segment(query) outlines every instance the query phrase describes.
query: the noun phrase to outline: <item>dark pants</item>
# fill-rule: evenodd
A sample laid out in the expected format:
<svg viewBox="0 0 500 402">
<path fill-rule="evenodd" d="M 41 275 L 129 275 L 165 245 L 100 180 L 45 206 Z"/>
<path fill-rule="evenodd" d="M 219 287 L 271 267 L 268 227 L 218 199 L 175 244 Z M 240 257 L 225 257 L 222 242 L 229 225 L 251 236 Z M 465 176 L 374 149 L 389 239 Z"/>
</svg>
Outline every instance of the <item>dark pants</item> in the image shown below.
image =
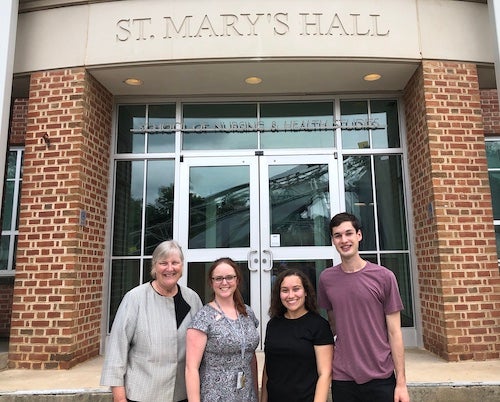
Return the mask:
<svg viewBox="0 0 500 402">
<path fill-rule="evenodd" d="M 332 380 L 332 394 L 333 402 L 394 402 L 394 393 L 396 381 L 394 373 L 389 378 L 373 380 L 363 384 L 358 384 L 353 381 L 344 381 Z"/>
</svg>

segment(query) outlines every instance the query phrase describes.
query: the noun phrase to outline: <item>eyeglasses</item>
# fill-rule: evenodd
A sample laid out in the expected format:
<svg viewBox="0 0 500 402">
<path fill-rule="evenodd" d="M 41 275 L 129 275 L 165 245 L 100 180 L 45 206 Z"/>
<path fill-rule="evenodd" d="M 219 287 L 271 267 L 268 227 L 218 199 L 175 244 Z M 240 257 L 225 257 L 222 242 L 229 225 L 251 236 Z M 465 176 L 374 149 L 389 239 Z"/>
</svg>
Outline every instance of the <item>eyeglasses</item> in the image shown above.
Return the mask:
<svg viewBox="0 0 500 402">
<path fill-rule="evenodd" d="M 227 275 L 225 276 L 220 276 L 212 277 L 212 280 L 216 283 L 222 283 L 225 279 L 227 283 L 230 283 L 234 281 L 237 277 L 236 275 Z"/>
</svg>

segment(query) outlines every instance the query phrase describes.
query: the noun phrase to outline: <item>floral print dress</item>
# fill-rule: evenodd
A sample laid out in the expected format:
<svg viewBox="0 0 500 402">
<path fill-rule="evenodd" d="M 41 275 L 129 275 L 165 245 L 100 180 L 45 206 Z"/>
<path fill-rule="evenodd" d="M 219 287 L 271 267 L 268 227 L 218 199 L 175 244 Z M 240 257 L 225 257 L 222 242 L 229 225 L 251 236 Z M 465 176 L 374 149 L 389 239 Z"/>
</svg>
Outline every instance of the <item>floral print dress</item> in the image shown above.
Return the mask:
<svg viewBox="0 0 500 402">
<path fill-rule="evenodd" d="M 200 366 L 200 389 L 202 402 L 258 402 L 258 397 L 255 392 L 254 383 L 251 367 L 251 362 L 260 339 L 257 328 L 259 323 L 250 307 L 246 306 L 248 317 L 244 317 L 241 313 L 236 321 L 225 316 L 222 312 L 208 304 L 199 311 L 190 324 L 190 328 L 194 328 L 207 334 L 207 342 Z M 244 387 L 238 388 L 238 372 L 243 372 L 245 377 Z"/>
</svg>

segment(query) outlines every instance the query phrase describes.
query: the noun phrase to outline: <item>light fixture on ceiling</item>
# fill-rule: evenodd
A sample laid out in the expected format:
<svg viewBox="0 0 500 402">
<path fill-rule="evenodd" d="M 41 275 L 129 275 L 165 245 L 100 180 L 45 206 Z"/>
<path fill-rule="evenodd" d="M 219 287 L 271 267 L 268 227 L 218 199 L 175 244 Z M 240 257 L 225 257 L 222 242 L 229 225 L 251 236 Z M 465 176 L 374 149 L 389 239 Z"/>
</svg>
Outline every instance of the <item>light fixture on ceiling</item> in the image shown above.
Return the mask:
<svg viewBox="0 0 500 402">
<path fill-rule="evenodd" d="M 253 85 L 260 84 L 262 81 L 263 80 L 259 77 L 252 76 L 245 79 L 245 82 L 248 84 Z"/>
<path fill-rule="evenodd" d="M 133 86 L 139 86 L 143 84 L 143 81 L 137 78 L 127 78 L 127 79 L 123 81 L 128 85 Z"/>
<path fill-rule="evenodd" d="M 366 75 L 362 78 L 366 81 L 376 81 L 380 79 L 381 77 L 381 75 L 376 73 L 371 73 Z"/>
</svg>

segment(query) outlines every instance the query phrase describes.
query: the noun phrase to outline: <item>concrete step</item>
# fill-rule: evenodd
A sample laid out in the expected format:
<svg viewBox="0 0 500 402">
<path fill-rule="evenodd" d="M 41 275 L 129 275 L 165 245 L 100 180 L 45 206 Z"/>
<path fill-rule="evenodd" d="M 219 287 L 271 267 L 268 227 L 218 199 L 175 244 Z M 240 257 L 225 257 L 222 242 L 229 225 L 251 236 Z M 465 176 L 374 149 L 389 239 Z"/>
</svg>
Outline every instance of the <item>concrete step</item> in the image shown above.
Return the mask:
<svg viewBox="0 0 500 402">
<path fill-rule="evenodd" d="M 436 384 L 428 383 L 426 384 L 409 384 L 409 389 L 411 402 L 496 402 L 500 401 L 500 383 L 482 384 L 465 383 L 443 384 Z M 101 390 L 78 390 L 62 391 L 23 391 L 2 393 L 0 390 L 0 402 L 112 402 L 112 397 L 110 392 Z M 328 402 L 332 402 L 331 397 Z"/>
</svg>

